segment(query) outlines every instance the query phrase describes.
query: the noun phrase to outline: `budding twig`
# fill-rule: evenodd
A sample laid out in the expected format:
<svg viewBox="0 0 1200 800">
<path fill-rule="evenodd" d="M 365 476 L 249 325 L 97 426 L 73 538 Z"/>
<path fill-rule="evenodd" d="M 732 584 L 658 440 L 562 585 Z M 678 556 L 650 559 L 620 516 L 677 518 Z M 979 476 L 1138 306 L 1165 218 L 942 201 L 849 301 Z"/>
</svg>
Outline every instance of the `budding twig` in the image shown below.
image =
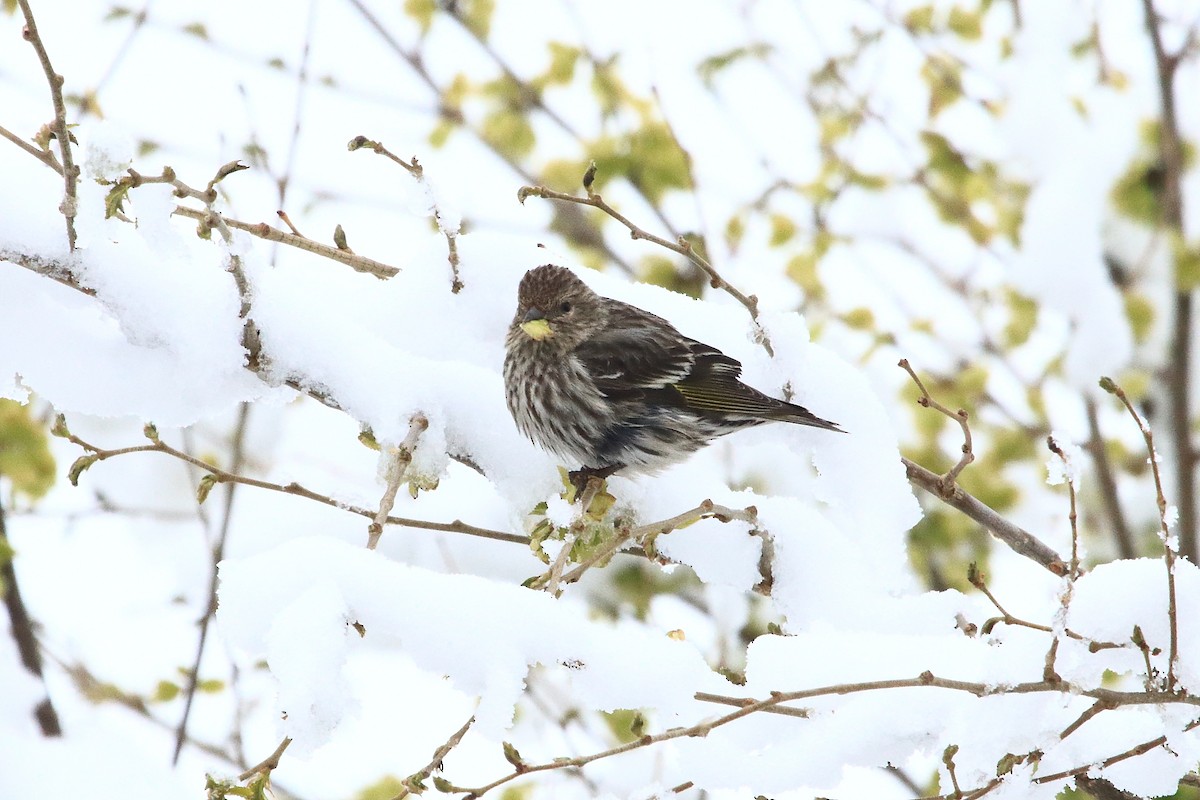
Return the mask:
<svg viewBox="0 0 1200 800">
<path fill-rule="evenodd" d="M 918 404 L 924 407 L 933 409 L 958 422 L 963 432 L 964 442 L 961 449 L 962 455 L 957 463 L 946 473 L 941 477 L 942 491 L 947 492 L 953 487 L 958 476 L 966 466 L 974 461 L 971 432 L 968 422 L 968 412 L 962 408 L 953 412 L 933 398 L 910 365 L 907 359 L 901 359 L 897 364 L 909 374 L 921 393 L 921 397 L 917 399 Z"/>
<path fill-rule="evenodd" d="M 418 413 L 411 418 L 408 433 L 403 441 L 390 456 L 391 462 L 388 466 L 386 488 L 379 507 L 368 528 L 367 549 L 375 549 L 382 534 L 384 525 L 387 521 L 399 488 L 404 481 L 420 436 L 429 427 L 428 419 L 422 414 Z"/>
<path fill-rule="evenodd" d="M 33 46 L 48 82 L 54 113 L 52 128 L 61 154 L 60 173 L 64 179 L 64 197 L 59 209 L 65 218 L 69 249 L 74 252 L 77 238 L 74 221 L 77 211 L 77 186 L 79 167 L 74 163 L 71 145 L 71 138 L 66 119 L 66 108 L 62 92 L 64 77 L 55 71 L 36 24 L 28 0 L 17 0 L 25 20 L 23 38 Z"/>
<path fill-rule="evenodd" d="M 685 257 L 704 272 L 708 276 L 711 287 L 724 291 L 733 297 L 747 309 L 754 324 L 756 339 L 770 355 L 774 357 L 774 350 L 768 337 L 759 320 L 758 298 L 754 295 L 745 295 L 721 276 L 708 260 L 698 253 L 686 237 L 680 236 L 673 242 L 645 231 L 607 203 L 592 187 L 597 167 L 593 161 L 583 177 L 584 197 L 555 191 L 542 186 L 523 186 L 518 191 L 518 200 L 523 204 L 529 196 L 593 207 L 600 210 L 624 226 L 629 232 L 632 239 L 649 241 Z"/>
<path fill-rule="evenodd" d="M 1164 547 L 1164 557 L 1167 575 L 1169 635 L 1170 641 L 1166 685 L 1167 691 L 1174 691 L 1176 683 L 1175 668 L 1178 657 L 1178 636 L 1175 573 L 1175 549 L 1172 543 L 1174 538 L 1170 530 L 1171 522 L 1168 518 L 1168 504 L 1164 494 L 1161 476 L 1152 431 L 1133 405 L 1122 388 L 1110 378 L 1104 377 L 1099 382 L 1100 388 L 1118 397 L 1139 427 L 1146 445 L 1156 490 L 1156 499 L 1159 512 L 1160 534 Z"/>
<path fill-rule="evenodd" d="M 410 161 L 406 161 L 389 150 L 381 143 L 360 135 L 353 138 L 348 144 L 349 151 L 368 149 L 391 160 L 407 171 L 422 187 L 427 193 L 435 222 L 447 241 L 449 263 L 452 275 L 451 292 L 457 294 L 464 286 L 459 273 L 460 260 L 458 250 L 457 239 L 460 233 L 458 222 L 447 220 L 443 214 L 434 197 L 432 189 L 424 174 L 424 169 L 414 155 Z"/>
</svg>

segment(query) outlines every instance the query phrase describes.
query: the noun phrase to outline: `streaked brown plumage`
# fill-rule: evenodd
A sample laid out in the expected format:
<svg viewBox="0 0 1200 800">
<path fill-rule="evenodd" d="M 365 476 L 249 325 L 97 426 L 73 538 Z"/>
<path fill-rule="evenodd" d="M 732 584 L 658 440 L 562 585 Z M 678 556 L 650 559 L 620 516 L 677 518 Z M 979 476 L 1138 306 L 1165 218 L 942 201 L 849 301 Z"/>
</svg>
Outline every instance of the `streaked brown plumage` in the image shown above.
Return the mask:
<svg viewBox="0 0 1200 800">
<path fill-rule="evenodd" d="M 592 474 L 607 475 L 625 468 L 646 473 L 679 461 L 721 435 L 770 421 L 781 421 L 841 432 L 841 428 L 800 406 L 772 398 L 740 381 L 741 363 L 713 347 L 682 335 L 668 321 L 634 306 L 597 295 L 569 270 L 549 264 L 528 271 L 519 285 L 517 310 L 506 338 L 505 381 L 508 406 L 519 429 L 539 446 Z"/>
</svg>

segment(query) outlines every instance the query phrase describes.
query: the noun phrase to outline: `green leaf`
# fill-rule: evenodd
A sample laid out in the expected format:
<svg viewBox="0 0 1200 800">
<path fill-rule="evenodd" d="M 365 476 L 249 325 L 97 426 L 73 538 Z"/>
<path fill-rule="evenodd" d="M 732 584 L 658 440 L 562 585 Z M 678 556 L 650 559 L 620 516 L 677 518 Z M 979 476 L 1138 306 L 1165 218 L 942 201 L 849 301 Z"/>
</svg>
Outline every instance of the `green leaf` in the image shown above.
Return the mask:
<svg viewBox="0 0 1200 800">
<path fill-rule="evenodd" d="M 434 15 L 437 10 L 437 0 L 405 0 L 404 7 L 404 11 L 417 22 L 421 29 L 422 34 L 427 33 L 432 24 Z"/>
<path fill-rule="evenodd" d="M 481 124 L 480 135 L 489 145 L 499 153 L 514 160 L 521 160 L 532 152 L 536 142 L 535 134 L 527 115 L 511 108 L 501 108 L 486 115 Z"/>
<path fill-rule="evenodd" d="M 515 746 L 508 742 L 502 742 L 502 746 L 504 757 L 512 766 L 518 770 L 523 770 L 526 765 Z"/>
<path fill-rule="evenodd" d="M 770 214 L 770 228 L 769 244 L 773 247 L 778 247 L 783 245 L 790 241 L 796 235 L 797 227 L 794 221 L 788 216 L 778 213 Z"/>
<path fill-rule="evenodd" d="M 574 78 L 577 63 L 582 54 L 582 50 L 578 47 L 551 41 L 548 45 L 551 57 L 543 82 L 548 85 L 564 85 L 570 83 Z"/>
<path fill-rule="evenodd" d="M 747 59 L 755 59 L 762 60 L 773 52 L 773 48 L 770 44 L 761 42 L 739 47 L 705 58 L 697 67 L 697 71 L 704 85 L 711 89 L 715 79 L 720 72 L 737 63 Z"/>
<path fill-rule="evenodd" d="M 851 328 L 858 330 L 872 330 L 875 326 L 875 319 L 873 313 L 869 308 L 863 307 L 859 307 L 843 313 L 842 318 L 843 322 Z"/>
<path fill-rule="evenodd" d="M 726 224 L 725 229 L 725 237 L 726 243 L 730 250 L 736 251 L 745 233 L 745 223 L 741 215 L 736 215 L 731 217 Z"/>
<path fill-rule="evenodd" d="M 932 5 L 923 5 L 910 10 L 904 15 L 902 23 L 907 30 L 914 35 L 929 34 L 934 32 L 934 10 Z"/>
<path fill-rule="evenodd" d="M 960 62 L 943 53 L 934 53 L 927 57 L 919 73 L 930 89 L 929 116 L 934 118 L 943 110 L 964 96 L 962 81 L 962 66 Z"/>
<path fill-rule="evenodd" d="M 105 219 L 111 218 L 118 213 L 124 213 L 124 204 L 132 187 L 130 184 L 121 182 L 115 185 L 110 189 L 105 198 Z"/>
<path fill-rule="evenodd" d="M 0 399 L 0 474 L 11 481 L 14 492 L 36 500 L 44 496 L 54 484 L 56 469 L 55 462 L 50 450 L 48 433 L 44 425 L 33 418 L 29 406 L 10 399 Z"/>
<path fill-rule="evenodd" d="M 611 712 L 601 712 L 610 730 L 619 743 L 625 744 L 638 740 L 644 733 L 646 721 L 640 710 L 618 709 Z"/>
<path fill-rule="evenodd" d="M 1009 320 L 1004 329 L 1003 335 L 1007 347 L 1018 347 L 1027 342 L 1037 323 L 1039 310 L 1037 302 L 1031 298 L 1009 289 L 1006 293 L 1006 301 L 1010 314 Z"/>
<path fill-rule="evenodd" d="M 164 680 L 158 682 L 150 699 L 154 702 L 168 702 L 178 696 L 181 691 L 181 687 L 173 682 Z"/>
<path fill-rule="evenodd" d="M 182 27 L 182 31 L 187 34 L 201 39 L 207 41 L 210 37 L 206 28 L 203 23 L 197 22 L 193 22 Z"/>
<path fill-rule="evenodd" d="M 982 10 L 968 10 L 960 6 L 956 6 L 951 9 L 947 23 L 949 30 L 966 40 L 976 40 L 982 37 Z"/>
<path fill-rule="evenodd" d="M 1126 316 L 1131 328 L 1135 341 L 1140 344 L 1147 341 L 1154 325 L 1156 313 L 1154 305 L 1149 298 L 1142 294 L 1135 292 L 1126 292 L 1123 297 Z"/>
<path fill-rule="evenodd" d="M 1188 291 L 1200 286 L 1200 247 L 1190 245 L 1182 241 L 1180 237 L 1172 236 L 1172 248 L 1175 261 L 1175 283 L 1177 288 L 1182 291 Z"/>
<path fill-rule="evenodd" d="M 78 481 L 81 474 L 89 468 L 98 460 L 98 456 L 94 454 L 89 454 L 80 457 L 72 464 L 68 471 L 68 479 L 72 486 L 78 486 Z"/>
<path fill-rule="evenodd" d="M 428 136 L 428 141 L 432 147 L 440 149 L 446 144 L 450 136 L 458 127 L 455 123 L 443 118 L 435 126 Z"/>
<path fill-rule="evenodd" d="M 402 781 L 392 775 L 388 775 L 356 792 L 353 800 L 390 800 L 404 791 L 405 787 Z"/>
<path fill-rule="evenodd" d="M 457 4 L 459 17 L 469 30 L 481 39 L 486 40 L 489 36 L 492 19 L 495 9 L 495 0 L 460 0 Z"/>
</svg>

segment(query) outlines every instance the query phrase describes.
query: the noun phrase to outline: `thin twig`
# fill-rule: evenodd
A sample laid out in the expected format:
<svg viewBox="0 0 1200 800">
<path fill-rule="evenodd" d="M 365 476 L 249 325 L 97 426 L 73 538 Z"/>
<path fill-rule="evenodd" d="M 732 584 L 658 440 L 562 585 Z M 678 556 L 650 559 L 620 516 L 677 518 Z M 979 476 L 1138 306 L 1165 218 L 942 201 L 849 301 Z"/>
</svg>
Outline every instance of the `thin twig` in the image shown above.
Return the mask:
<svg viewBox="0 0 1200 800">
<path fill-rule="evenodd" d="M 1096 470 L 1096 475 L 1099 485 L 1101 502 L 1105 509 L 1116 544 L 1119 557 L 1123 559 L 1133 559 L 1136 553 L 1131 532 L 1120 502 L 1115 477 L 1101 430 L 1095 400 L 1089 397 L 1084 400 L 1089 430 L 1089 440 L 1085 449 L 1091 454 Z"/>
<path fill-rule="evenodd" d="M 737 520 L 753 523 L 757 520 L 757 510 L 752 506 L 742 509 L 734 509 L 714 504 L 711 500 L 706 499 L 694 508 L 668 519 L 629 529 L 616 536 L 606 545 L 562 577 L 562 582 L 568 584 L 577 582 L 588 569 L 612 556 L 628 541 L 644 541 L 667 533 L 700 520 L 710 518 L 715 518 L 722 522 Z"/>
<path fill-rule="evenodd" d="M 209 586 L 205 611 L 199 622 L 199 635 L 191 670 L 186 675 L 187 682 L 184 692 L 185 701 L 182 715 L 177 728 L 172 763 L 176 764 L 187 736 L 187 728 L 194 700 L 199 684 L 199 672 L 206 646 L 210 625 L 215 617 L 218 603 L 217 592 L 219 584 L 218 566 L 224 558 L 225 548 L 232 521 L 233 501 L 237 483 L 230 483 L 227 487 L 219 532 L 211 547 Z M 251 405 L 243 402 L 239 407 L 237 420 L 232 438 L 231 471 L 240 472 L 245 460 L 245 441 Z"/>
<path fill-rule="evenodd" d="M 266 758 L 257 764 L 247 769 L 238 775 L 237 780 L 244 781 L 258 774 L 269 773 L 278 767 L 283 753 L 292 742 L 291 738 L 285 736 L 273 752 Z"/>
<path fill-rule="evenodd" d="M 604 201 L 592 188 L 596 167 L 594 161 L 582 179 L 586 194 L 582 197 L 552 190 L 542 186 L 523 186 L 518 191 L 518 200 L 523 204 L 529 196 L 592 207 L 602 211 L 627 228 L 632 239 L 649 241 L 687 258 L 707 275 L 712 288 L 724 291 L 734 298 L 746 308 L 750 315 L 755 329 L 755 338 L 772 357 L 774 352 L 768 336 L 759 319 L 758 298 L 753 295 L 745 295 L 721 276 L 708 260 L 698 253 L 686 237 L 680 236 L 673 242 L 645 231 Z"/>
<path fill-rule="evenodd" d="M 1027 531 L 1011 522 L 955 484 L 946 492 L 941 476 L 906 458 L 902 458 L 910 483 L 925 489 L 950 506 L 962 512 L 985 528 L 1019 555 L 1031 559 L 1057 575 L 1065 575 L 1070 568 L 1062 558 L 1049 547 Z"/>
<path fill-rule="evenodd" d="M 428 764 L 417 772 L 409 776 L 403 780 L 404 788 L 391 800 L 402 800 L 412 794 L 421 794 L 424 790 L 423 782 L 435 771 L 440 771 L 444 759 L 461 741 L 475 721 L 475 717 L 473 714 L 463 725 L 448 738 L 446 742 L 437 748 Z"/>
<path fill-rule="evenodd" d="M 949 491 L 954 485 L 958 476 L 966 466 L 974 461 L 971 432 L 968 422 L 968 412 L 962 408 L 954 412 L 933 398 L 907 360 L 902 358 L 897 364 L 908 373 L 921 393 L 921 397 L 917 399 L 918 404 L 926 408 L 932 408 L 959 423 L 963 433 L 964 442 L 961 448 L 962 455 L 959 460 L 941 479 L 944 491 Z"/>
<path fill-rule="evenodd" d="M 0 137 L 4 138 L 16 145 L 61 175 L 63 174 L 63 169 L 53 152 L 47 149 L 40 149 L 0 125 Z"/>
<path fill-rule="evenodd" d="M 1156 490 L 1156 496 L 1167 577 L 1169 636 L 1170 641 L 1166 687 L 1168 691 L 1174 691 L 1176 682 L 1175 668 L 1178 657 L 1178 633 L 1175 573 L 1175 550 L 1172 544 L 1174 537 L 1170 530 L 1168 504 L 1164 494 L 1157 453 L 1154 445 L 1153 432 L 1130 401 L 1123 389 L 1110 378 L 1105 377 L 1100 380 L 1101 388 L 1119 398 L 1140 429 L 1146 445 Z"/>
<path fill-rule="evenodd" d="M 64 179 L 65 190 L 64 197 L 59 209 L 65 218 L 69 248 L 73 253 L 76 243 L 74 220 L 77 212 L 77 183 L 80 169 L 74 163 L 71 145 L 71 136 L 66 119 L 66 108 L 62 92 L 64 77 L 55 71 L 40 35 L 28 0 L 17 0 L 25 20 L 23 36 L 33 47 L 41 64 L 49 85 L 54 114 L 53 129 L 61 154 L 61 173 Z"/>
<path fill-rule="evenodd" d="M 388 518 L 400 486 L 404 481 L 420 436 L 430 426 L 425 414 L 417 413 L 411 418 L 407 435 L 391 456 L 388 466 L 386 488 L 378 509 L 368 527 L 367 549 L 375 549 L 383 532 L 383 527 Z"/>
<path fill-rule="evenodd" d="M 1041 681 L 1005 686 L 940 678 L 927 671 L 916 677 L 842 684 L 791 692 L 774 692 L 762 699 L 729 697 L 698 693 L 694 695 L 697 700 L 735 706 L 738 710 L 691 726 L 674 728 L 652 735 L 644 735 L 630 742 L 592 754 L 555 760 L 540 764 L 521 762 L 513 752 L 514 771 L 491 782 L 474 788 L 447 786 L 443 791 L 466 794 L 465 800 L 476 800 L 495 788 L 532 773 L 568 768 L 578 768 L 593 762 L 670 740 L 686 737 L 705 737 L 713 730 L 755 713 L 774 708 L 789 708 L 783 704 L 814 697 L 852 694 L 902 688 L 935 688 L 968 693 L 981 698 L 1001 694 L 1024 694 L 1051 693 L 1066 696 L 1081 695 L 1104 701 L 1114 706 L 1176 703 L 1200 707 L 1200 697 L 1160 692 L 1122 692 L 1103 688 L 1087 689 L 1064 682 Z M 1102 762 L 1104 766 L 1150 750 L 1167 741 L 1164 736 Z M 1089 764 L 1059 776 L 1058 779 L 1086 771 L 1093 765 Z M 1039 777 L 1033 780 L 1040 783 L 1048 779 Z M 967 794 L 966 797 L 977 797 L 981 794 Z M 987 791 L 999 784 L 989 784 Z"/>
<path fill-rule="evenodd" d="M 1065 623 L 1074 591 L 1076 579 L 1080 576 L 1078 519 L 1074 472 L 1075 467 L 1067 454 L 1052 436 L 1048 436 L 1046 442 L 1051 453 L 1061 461 L 1061 471 L 1067 485 L 1069 500 L 1069 512 L 1068 517 L 1071 530 L 1071 558 L 1070 567 L 1065 578 L 1065 586 L 1060 596 L 1060 609 L 1055 613 L 1062 623 L 1061 627 L 1065 632 Z M 1059 679 L 1055 669 L 1055 662 L 1059 645 L 1058 625 L 1057 624 L 1045 660 L 1044 676 L 1048 680 Z"/>
<path fill-rule="evenodd" d="M 0 556 L 0 585 L 3 589 L 3 601 L 10 620 L 10 631 L 23 667 L 42 685 L 45 696 L 35 707 L 33 715 L 43 736 L 57 737 L 62 735 L 62 726 L 45 685 L 41 655 L 35 632 L 34 623 L 23 600 L 10 546 L 8 541 L 6 523 L 6 511 L 0 501 L 0 549 L 9 551 L 7 556 Z"/>
<path fill-rule="evenodd" d="M 427 194 L 435 222 L 447 241 L 448 254 L 447 258 L 451 269 L 452 278 L 451 291 L 455 294 L 459 293 L 464 286 L 459 271 L 460 261 L 457 241 L 460 231 L 460 222 L 447 220 L 436 200 L 432 188 L 424 174 L 424 169 L 414 155 L 410 161 L 406 161 L 390 151 L 381 143 L 360 135 L 353 138 L 348 144 L 348 150 L 353 151 L 365 148 L 388 158 L 402 167 L 414 178 Z"/>
<path fill-rule="evenodd" d="M 369 274 L 381 279 L 389 278 L 399 273 L 399 269 L 379 261 L 302 236 L 272 227 L 265 222 L 251 223 L 224 216 L 225 225 L 233 229 L 240 230 L 262 239 L 283 244 L 321 256 L 348 266 L 360 273 Z M 173 211 L 175 215 L 187 217 L 202 222 L 208 219 L 208 214 L 204 211 L 178 205 Z"/>
<path fill-rule="evenodd" d="M 1169 413 L 1176 474 L 1176 500 L 1179 516 L 1180 552 L 1194 563 L 1198 561 L 1196 490 L 1195 480 L 1196 453 L 1192 443 L 1192 419 L 1190 411 L 1192 384 L 1193 293 L 1191 287 L 1177 275 L 1169 363 L 1165 372 Z M 1161 167 L 1161 188 L 1157 196 L 1162 207 L 1162 223 L 1181 241 L 1186 238 L 1182 185 L 1186 164 L 1183 142 L 1176 113 L 1175 80 L 1182 53 L 1168 53 L 1163 42 L 1159 18 L 1152 0 L 1142 0 L 1146 28 L 1152 44 L 1157 72 L 1161 115 L 1158 144 Z"/>
<path fill-rule="evenodd" d="M 297 483 L 279 484 L 233 473 L 178 450 L 160 441 L 145 445 L 106 450 L 83 440 L 66 430 L 65 422 L 60 415 L 61 427 L 55 425 L 57 434 L 88 451 L 88 455 L 81 457 L 90 461 L 79 470 L 85 469 L 96 463 L 116 456 L 140 452 L 161 453 L 189 463 L 209 473 L 214 479 L 213 483 L 236 483 L 290 495 L 297 496 L 370 519 L 374 518 L 376 511 L 338 500 L 311 490 Z M 529 546 L 529 537 L 470 525 L 459 520 L 446 523 L 392 516 L 388 516 L 386 524 L 444 532 L 457 533 Z"/>
</svg>

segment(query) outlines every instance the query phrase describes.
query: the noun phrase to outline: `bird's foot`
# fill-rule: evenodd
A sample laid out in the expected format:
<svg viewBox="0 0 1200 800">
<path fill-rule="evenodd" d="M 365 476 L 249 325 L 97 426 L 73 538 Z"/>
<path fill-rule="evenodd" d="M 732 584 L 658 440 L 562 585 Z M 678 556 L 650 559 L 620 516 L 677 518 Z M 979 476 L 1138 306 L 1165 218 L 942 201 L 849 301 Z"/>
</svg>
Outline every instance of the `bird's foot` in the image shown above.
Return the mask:
<svg viewBox="0 0 1200 800">
<path fill-rule="evenodd" d="M 607 492 L 606 479 L 620 468 L 620 465 L 603 468 L 586 468 L 568 473 L 567 478 L 571 488 L 566 497 L 569 503 L 576 504 L 582 509 L 582 513 L 596 520 L 601 520 L 615 502 L 615 498 Z"/>
</svg>

